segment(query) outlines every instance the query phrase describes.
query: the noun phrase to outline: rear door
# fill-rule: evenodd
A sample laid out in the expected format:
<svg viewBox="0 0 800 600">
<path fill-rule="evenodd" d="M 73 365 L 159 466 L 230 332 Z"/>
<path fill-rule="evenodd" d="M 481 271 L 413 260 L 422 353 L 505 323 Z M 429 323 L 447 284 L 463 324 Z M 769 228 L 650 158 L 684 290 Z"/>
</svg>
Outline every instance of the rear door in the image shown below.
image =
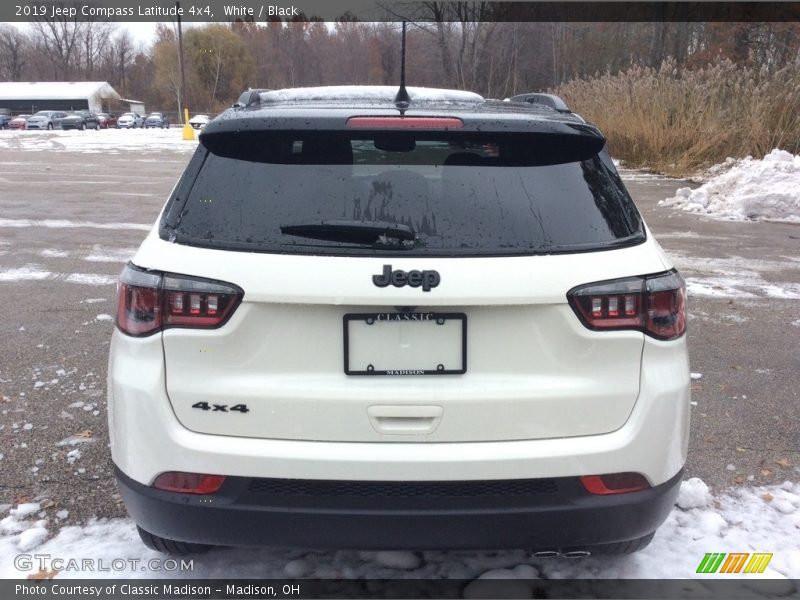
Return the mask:
<svg viewBox="0 0 800 600">
<path fill-rule="evenodd" d="M 146 244 L 134 260 L 141 266 L 228 281 L 244 289 L 244 301 L 228 323 L 218 330 L 169 329 L 163 333 L 168 395 L 181 422 L 194 431 L 231 436 L 326 441 L 473 441 L 539 439 L 607 433 L 623 426 L 638 396 L 643 334 L 634 331 L 592 332 L 585 328 L 567 304 L 569 289 L 588 282 L 663 270 L 657 254 L 644 238 L 641 221 L 608 161 L 596 155 L 549 166 L 520 151 L 520 140 L 480 135 L 452 140 L 439 135 L 394 136 L 282 135 L 250 145 L 242 156 L 243 141 L 217 154 L 197 155 L 176 195 L 186 199 L 167 206 L 159 240 Z M 371 239 L 358 228 L 379 223 L 387 230 Z M 394 238 L 396 228 L 415 232 L 414 240 Z"/>
</svg>

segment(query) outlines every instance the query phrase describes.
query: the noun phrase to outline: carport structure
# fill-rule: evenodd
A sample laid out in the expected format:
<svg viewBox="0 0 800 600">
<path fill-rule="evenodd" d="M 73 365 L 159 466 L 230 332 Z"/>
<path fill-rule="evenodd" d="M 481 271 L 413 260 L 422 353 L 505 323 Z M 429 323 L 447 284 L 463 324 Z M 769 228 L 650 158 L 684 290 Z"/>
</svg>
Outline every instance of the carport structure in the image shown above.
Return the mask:
<svg viewBox="0 0 800 600">
<path fill-rule="evenodd" d="M 72 110 L 89 109 L 94 111 L 101 112 L 113 101 L 120 101 L 121 97 L 109 83 L 96 82 L 0 82 L 0 109 L 5 109 L 13 113 L 33 113 L 40 110 Z"/>
</svg>

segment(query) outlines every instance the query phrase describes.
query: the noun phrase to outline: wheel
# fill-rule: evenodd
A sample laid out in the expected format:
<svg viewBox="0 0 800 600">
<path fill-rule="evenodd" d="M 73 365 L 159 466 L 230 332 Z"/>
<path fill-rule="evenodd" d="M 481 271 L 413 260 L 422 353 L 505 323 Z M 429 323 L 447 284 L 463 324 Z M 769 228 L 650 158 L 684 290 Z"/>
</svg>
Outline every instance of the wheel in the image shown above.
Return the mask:
<svg viewBox="0 0 800 600">
<path fill-rule="evenodd" d="M 82 131 L 86 130 L 86 125 L 85 123 L 81 123 L 80 128 L 81 132 Z"/>
<path fill-rule="evenodd" d="M 585 549 L 593 555 L 625 555 L 640 551 L 647 547 L 653 539 L 655 532 L 650 534 L 633 540 L 591 546 Z"/>
<path fill-rule="evenodd" d="M 99 123 L 96 123 L 95 126 L 95 131 L 99 131 L 101 128 Z"/>
<path fill-rule="evenodd" d="M 184 555 L 201 554 L 210 550 L 213 546 L 205 544 L 199 544 L 179 541 L 163 538 L 150 533 L 138 526 L 137 527 L 138 533 L 143 543 L 150 549 L 160 552 L 173 555 Z"/>
<path fill-rule="evenodd" d="M 48 123 L 47 128 L 47 130 L 53 130 L 54 127 L 52 123 Z"/>
</svg>

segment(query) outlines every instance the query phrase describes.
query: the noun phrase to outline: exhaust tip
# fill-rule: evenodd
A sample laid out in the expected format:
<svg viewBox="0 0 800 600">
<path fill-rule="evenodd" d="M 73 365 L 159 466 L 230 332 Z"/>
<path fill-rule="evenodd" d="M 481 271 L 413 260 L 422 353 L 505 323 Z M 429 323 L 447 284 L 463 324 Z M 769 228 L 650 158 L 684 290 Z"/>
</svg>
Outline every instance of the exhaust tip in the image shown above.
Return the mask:
<svg viewBox="0 0 800 600">
<path fill-rule="evenodd" d="M 544 551 L 538 551 L 533 553 L 533 556 L 537 558 L 554 558 L 560 556 L 559 552 L 555 550 L 546 550 Z"/>
<path fill-rule="evenodd" d="M 560 553 L 561 556 L 565 558 L 575 559 L 582 558 L 586 558 L 591 556 L 591 552 L 587 550 L 572 550 Z"/>
</svg>

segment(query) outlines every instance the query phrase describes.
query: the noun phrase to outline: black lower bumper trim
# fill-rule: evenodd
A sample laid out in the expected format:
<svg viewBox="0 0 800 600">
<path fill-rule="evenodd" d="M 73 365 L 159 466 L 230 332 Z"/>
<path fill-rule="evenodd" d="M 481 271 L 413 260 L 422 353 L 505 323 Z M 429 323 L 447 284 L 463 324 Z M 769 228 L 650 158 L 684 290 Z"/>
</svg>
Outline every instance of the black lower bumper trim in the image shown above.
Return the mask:
<svg viewBox="0 0 800 600">
<path fill-rule="evenodd" d="M 138 525 L 157 536 L 187 542 L 236 546 L 260 546 L 317 549 L 494 549 L 565 550 L 636 539 L 651 534 L 666 518 L 675 503 L 683 471 L 666 482 L 648 490 L 626 494 L 602 496 L 587 493 L 576 477 L 524 480 L 436 482 L 399 482 L 329 481 L 228 477 L 218 493 L 203 496 L 166 492 L 140 484 L 116 469 L 119 490 L 131 515 Z"/>
</svg>

